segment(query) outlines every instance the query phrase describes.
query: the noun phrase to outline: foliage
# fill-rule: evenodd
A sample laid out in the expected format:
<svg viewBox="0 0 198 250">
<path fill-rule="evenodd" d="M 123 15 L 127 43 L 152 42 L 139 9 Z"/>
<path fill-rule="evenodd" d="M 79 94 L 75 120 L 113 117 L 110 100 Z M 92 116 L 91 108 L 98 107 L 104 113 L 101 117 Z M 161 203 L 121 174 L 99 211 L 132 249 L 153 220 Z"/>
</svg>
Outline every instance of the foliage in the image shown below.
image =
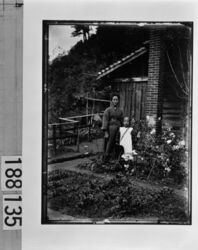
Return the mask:
<svg viewBox="0 0 198 250">
<path fill-rule="evenodd" d="M 179 184 L 183 183 L 186 179 L 187 173 L 187 150 L 185 146 L 185 141 L 173 132 L 171 128 L 164 128 L 160 134 L 156 135 L 155 130 L 152 126 L 150 128 L 145 122 L 144 125 L 141 125 L 141 129 L 140 136 L 137 143 L 136 148 L 140 157 L 144 163 L 144 172 L 149 178 L 151 174 L 153 178 L 158 179 L 168 178 L 172 178 L 174 182 Z"/>
<path fill-rule="evenodd" d="M 96 173 L 115 173 L 115 174 L 121 171 L 122 171 L 122 167 L 119 162 L 111 161 L 113 162 L 104 162 L 102 158 L 101 154 L 97 154 L 96 156 L 92 157 L 89 162 L 85 162 L 78 165 L 78 168 L 85 169 L 89 170 Z"/>
<path fill-rule="evenodd" d="M 75 36 L 83 35 L 83 37 L 84 41 L 88 39 L 90 35 L 90 26 L 88 25 L 83 25 L 77 24 L 79 25 L 74 25 L 74 27 L 72 28 L 76 29 L 72 32 L 72 36 L 77 37 Z"/>
<path fill-rule="evenodd" d="M 190 93 L 190 82 L 188 78 L 188 73 L 186 73 L 190 71 L 190 54 L 192 53 L 191 48 L 192 47 L 191 40 L 190 30 L 183 27 L 178 28 L 180 29 L 174 30 L 176 29 L 171 29 L 166 33 L 165 42 L 165 66 L 170 73 L 164 75 L 164 79 L 166 83 L 166 87 L 168 86 L 176 93 L 177 98 L 184 99 L 188 100 Z M 174 84 L 171 83 L 174 81 Z"/>
<path fill-rule="evenodd" d="M 85 115 L 85 107 L 86 103 L 78 103 L 78 99 L 80 96 L 84 97 L 87 92 L 91 93 L 93 88 L 99 89 L 102 89 L 100 99 L 109 99 L 109 86 L 104 87 L 100 81 L 96 82 L 96 76 L 99 71 L 108 65 L 127 55 L 143 42 L 148 39 L 148 32 L 143 29 L 138 29 L 133 27 L 121 26 L 123 27 L 102 25 L 97 28 L 96 34 L 86 35 L 86 40 L 78 42 L 72 47 L 67 55 L 60 56 L 53 60 L 49 67 L 49 123 L 57 122 L 58 117 L 64 117 L 76 114 L 76 115 L 84 113 Z M 76 26 L 73 35 L 77 35 L 83 32 L 88 32 L 89 27 Z"/>
<path fill-rule="evenodd" d="M 185 209 L 186 204 L 182 198 L 175 195 L 172 189 L 167 188 L 155 189 L 139 186 L 132 182 L 131 182 L 129 178 L 121 173 L 118 173 L 115 177 L 107 178 L 103 178 L 92 175 L 82 174 L 64 170 L 57 170 L 50 172 L 49 179 L 48 197 L 51 209 L 60 210 L 74 216 L 85 216 L 91 218 L 105 218 L 109 217 L 114 218 L 122 218 L 130 216 L 156 217 L 160 220 L 183 221 L 184 223 L 187 219 Z"/>
<path fill-rule="evenodd" d="M 88 169 L 94 172 L 99 173 L 115 173 L 121 171 L 126 174 L 133 176 L 140 179 L 147 179 L 159 181 L 162 181 L 168 184 L 181 185 L 185 184 L 187 177 L 188 166 L 187 165 L 187 151 L 184 140 L 177 135 L 169 128 L 164 128 L 161 134 L 157 135 L 153 126 L 148 126 L 147 122 L 142 122 L 134 124 L 134 131 L 133 137 L 137 139 L 135 146 L 136 151 L 137 155 L 135 155 L 133 160 L 126 161 L 123 159 L 111 161 L 105 164 L 100 157 L 95 156 L 91 162 L 85 163 L 79 165 L 80 168 Z"/>
</svg>

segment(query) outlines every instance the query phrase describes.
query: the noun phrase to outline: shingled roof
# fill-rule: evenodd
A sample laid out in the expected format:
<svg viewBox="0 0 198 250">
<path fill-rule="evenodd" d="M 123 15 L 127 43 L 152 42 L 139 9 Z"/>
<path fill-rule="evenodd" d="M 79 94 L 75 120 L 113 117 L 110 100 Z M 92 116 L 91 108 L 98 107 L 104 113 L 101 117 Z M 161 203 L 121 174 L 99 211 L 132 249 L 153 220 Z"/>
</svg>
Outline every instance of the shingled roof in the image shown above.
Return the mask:
<svg viewBox="0 0 198 250">
<path fill-rule="evenodd" d="M 144 54 L 148 51 L 148 49 L 146 45 L 150 41 L 147 41 L 143 43 L 145 45 L 138 49 L 126 56 L 114 63 L 105 68 L 99 72 L 98 72 L 97 76 L 97 80 L 101 79 L 102 78 L 112 72 L 126 64 L 139 57 Z"/>
</svg>

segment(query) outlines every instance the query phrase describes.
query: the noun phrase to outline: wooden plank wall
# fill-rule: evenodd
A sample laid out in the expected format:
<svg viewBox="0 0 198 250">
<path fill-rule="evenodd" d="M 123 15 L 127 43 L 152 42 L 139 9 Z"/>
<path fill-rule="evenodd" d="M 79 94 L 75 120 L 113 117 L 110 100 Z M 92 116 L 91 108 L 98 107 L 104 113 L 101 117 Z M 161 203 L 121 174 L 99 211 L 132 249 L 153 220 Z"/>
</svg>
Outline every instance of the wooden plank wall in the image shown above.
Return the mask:
<svg viewBox="0 0 198 250">
<path fill-rule="evenodd" d="M 163 102 L 162 119 L 162 124 L 163 126 L 167 126 L 167 125 L 173 128 L 174 131 L 180 134 L 184 134 L 185 133 L 186 111 L 186 103 L 184 100 L 176 98 L 174 94 L 174 92 L 170 93 L 165 95 Z"/>
<path fill-rule="evenodd" d="M 145 99 L 147 82 L 119 82 L 121 83 L 116 83 L 115 89 L 120 92 L 120 106 L 123 110 L 125 116 L 129 116 L 131 120 L 133 118 L 138 121 L 145 118 Z"/>
<path fill-rule="evenodd" d="M 134 82 L 117 82 L 112 84 L 114 91 L 118 91 L 120 94 L 120 106 L 123 110 L 125 115 L 130 117 L 130 120 L 133 116 L 138 122 L 141 119 L 145 119 L 145 107 L 147 82 L 143 81 L 142 82 L 138 82 L 132 81 Z M 185 135 L 186 131 L 185 132 L 186 122 L 186 111 L 187 105 L 185 100 L 177 97 L 174 92 L 171 88 L 165 88 L 164 91 L 163 101 L 162 114 L 162 126 L 168 126 L 172 127 L 175 132 L 181 134 Z"/>
<path fill-rule="evenodd" d="M 1 0 L 0 3 L 5 3 L 5 6 L 0 5 L 0 156 L 9 155 L 22 155 L 22 50 L 23 32 L 23 7 L 15 7 L 16 0 Z M 21 250 L 21 231 L 3 231 L 2 204 L 2 192 L 0 186 L 0 250 Z"/>
</svg>

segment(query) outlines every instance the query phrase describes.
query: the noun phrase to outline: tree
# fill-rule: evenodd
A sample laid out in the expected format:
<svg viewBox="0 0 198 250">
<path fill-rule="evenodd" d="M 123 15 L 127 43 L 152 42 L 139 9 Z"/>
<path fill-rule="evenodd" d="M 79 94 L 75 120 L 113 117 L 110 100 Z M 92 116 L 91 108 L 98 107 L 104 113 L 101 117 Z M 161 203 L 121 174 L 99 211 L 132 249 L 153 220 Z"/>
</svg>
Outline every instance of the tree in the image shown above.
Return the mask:
<svg viewBox="0 0 198 250">
<path fill-rule="evenodd" d="M 176 96 L 183 99 L 188 99 L 190 94 L 190 80 L 189 75 L 191 66 L 190 63 L 191 52 L 190 33 L 190 29 L 185 27 L 185 28 L 181 27 L 181 28 L 176 30 L 172 30 L 170 29 L 166 34 L 166 43 L 165 50 L 166 60 L 166 64 L 170 70 L 171 74 L 166 74 L 166 77 L 170 79 L 172 78 L 173 79 L 175 84 L 171 84 L 174 89 Z"/>
<path fill-rule="evenodd" d="M 76 37 L 77 36 L 83 35 L 83 41 L 85 41 L 89 39 L 90 35 L 90 30 L 91 30 L 89 25 L 74 25 L 73 28 L 76 29 L 72 32 L 72 36 Z"/>
<path fill-rule="evenodd" d="M 100 25 L 95 34 L 90 35 L 91 26 L 84 24 L 81 25 L 74 25 L 73 28 L 75 29 L 72 33 L 73 36 L 83 35 L 83 41 L 79 41 L 72 47 L 67 55 L 63 55 L 53 60 L 50 65 L 49 92 L 49 105 L 51 122 L 56 122 L 60 116 L 64 117 L 81 114 L 85 113 L 85 106 L 75 106 L 71 104 L 72 97 L 84 97 L 88 91 L 90 94 L 94 87 L 98 94 L 100 89 L 99 99 L 108 99 L 110 90 L 107 85 L 101 86 L 103 82 L 96 82 L 96 76 L 98 72 L 110 64 L 129 54 L 144 41 L 148 40 L 148 32 L 142 29 L 124 26 Z"/>
</svg>

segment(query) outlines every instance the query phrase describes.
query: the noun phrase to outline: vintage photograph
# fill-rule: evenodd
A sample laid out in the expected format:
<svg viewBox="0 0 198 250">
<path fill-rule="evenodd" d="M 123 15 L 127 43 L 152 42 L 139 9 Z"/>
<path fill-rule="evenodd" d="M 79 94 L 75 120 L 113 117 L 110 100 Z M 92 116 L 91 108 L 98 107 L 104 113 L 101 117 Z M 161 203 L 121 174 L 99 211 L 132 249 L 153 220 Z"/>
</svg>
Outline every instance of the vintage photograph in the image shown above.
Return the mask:
<svg viewBox="0 0 198 250">
<path fill-rule="evenodd" d="M 191 224 L 191 199 L 192 191 L 191 187 L 192 129 L 192 84 L 193 38 L 193 22 L 157 22 L 65 21 L 52 21 L 44 20 L 43 25 L 43 98 L 42 151 L 42 224 L 70 224 L 74 223 L 103 224 L 171 224 L 187 225 Z"/>
</svg>

